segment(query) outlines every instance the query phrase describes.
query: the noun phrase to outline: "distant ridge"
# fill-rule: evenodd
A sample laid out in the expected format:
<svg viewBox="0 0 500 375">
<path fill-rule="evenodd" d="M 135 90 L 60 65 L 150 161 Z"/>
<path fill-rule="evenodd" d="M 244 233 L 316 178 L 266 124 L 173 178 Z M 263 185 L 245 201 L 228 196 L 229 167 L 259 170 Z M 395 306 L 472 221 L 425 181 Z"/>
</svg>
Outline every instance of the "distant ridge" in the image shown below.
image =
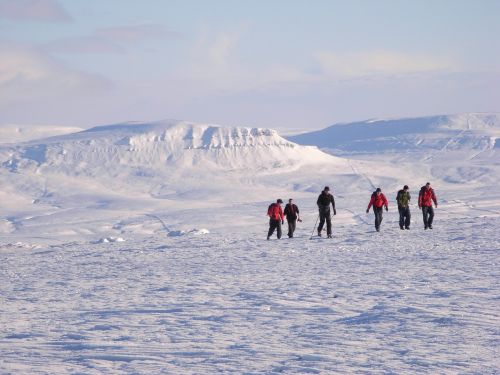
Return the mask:
<svg viewBox="0 0 500 375">
<path fill-rule="evenodd" d="M 44 125 L 26 125 L 6 124 L 0 125 L 0 144 L 23 142 L 70 133 L 75 133 L 84 129 L 73 127 Z"/>
<path fill-rule="evenodd" d="M 393 151 L 405 151 L 429 149 L 437 150 L 446 147 L 451 150 L 455 149 L 486 150 L 499 148 L 500 128 L 500 113 L 468 113 L 464 114 L 381 120 L 371 120 L 349 123 L 336 124 L 321 130 L 287 137 L 288 140 L 304 145 L 313 145 L 323 149 L 335 150 L 340 153 L 369 153 Z"/>
</svg>

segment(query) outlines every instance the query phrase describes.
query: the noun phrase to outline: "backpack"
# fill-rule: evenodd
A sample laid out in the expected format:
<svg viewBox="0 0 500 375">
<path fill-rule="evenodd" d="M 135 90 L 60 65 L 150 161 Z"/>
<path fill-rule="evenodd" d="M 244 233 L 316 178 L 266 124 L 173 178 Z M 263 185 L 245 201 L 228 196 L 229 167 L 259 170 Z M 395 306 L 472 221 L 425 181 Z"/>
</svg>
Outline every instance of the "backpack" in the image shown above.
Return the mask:
<svg viewBox="0 0 500 375">
<path fill-rule="evenodd" d="M 273 203 L 269 205 L 267 214 L 269 215 L 271 219 L 276 220 L 281 220 L 281 217 L 279 211 L 280 206 L 276 203 Z"/>
<path fill-rule="evenodd" d="M 397 194 L 396 199 L 398 206 L 404 207 L 409 205 L 409 202 L 411 198 L 410 194 L 408 192 L 408 197 L 404 199 L 404 196 L 405 192 L 402 188 L 402 190 L 399 190 Z"/>
</svg>

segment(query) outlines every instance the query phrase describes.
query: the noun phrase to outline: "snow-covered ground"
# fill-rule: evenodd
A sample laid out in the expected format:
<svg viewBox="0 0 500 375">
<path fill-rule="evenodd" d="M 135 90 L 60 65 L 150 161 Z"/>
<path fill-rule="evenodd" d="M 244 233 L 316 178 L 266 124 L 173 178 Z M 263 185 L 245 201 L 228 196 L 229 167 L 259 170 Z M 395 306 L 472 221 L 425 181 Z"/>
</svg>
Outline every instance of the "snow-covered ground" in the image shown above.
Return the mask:
<svg viewBox="0 0 500 375">
<path fill-rule="evenodd" d="M 416 148 L 351 149 L 347 146 L 323 147 L 341 158 L 282 139 L 274 130 L 218 127 L 213 125 L 171 121 L 149 124 L 122 124 L 21 143 L 0 145 L 0 364 L 0 373 L 52 374 L 153 373 L 180 374 L 231 373 L 499 373 L 500 301 L 499 238 L 500 210 L 498 135 L 500 124 L 492 114 L 487 126 L 458 131 L 462 120 L 448 121 L 453 138 L 432 126 L 412 129 L 411 137 L 420 137 Z M 268 204 L 278 198 L 295 198 L 303 214 L 295 238 L 266 241 Z M 309 239 L 317 218 L 315 200 L 325 184 L 334 190 L 338 215 L 334 217 L 334 239 Z M 419 187 L 430 180 L 439 200 L 433 231 L 424 231 L 416 200 Z M 380 185 L 391 202 L 379 234 L 373 230 L 373 214 L 364 213 L 372 190 Z M 399 231 L 395 194 L 406 183 L 413 194 L 411 231 Z M 384 137 L 392 137 L 392 146 L 408 140 L 407 136 L 384 129 Z M 491 138 L 488 144 L 465 141 L 486 135 Z M 461 119 L 477 124 L 477 115 L 462 115 Z"/>
</svg>

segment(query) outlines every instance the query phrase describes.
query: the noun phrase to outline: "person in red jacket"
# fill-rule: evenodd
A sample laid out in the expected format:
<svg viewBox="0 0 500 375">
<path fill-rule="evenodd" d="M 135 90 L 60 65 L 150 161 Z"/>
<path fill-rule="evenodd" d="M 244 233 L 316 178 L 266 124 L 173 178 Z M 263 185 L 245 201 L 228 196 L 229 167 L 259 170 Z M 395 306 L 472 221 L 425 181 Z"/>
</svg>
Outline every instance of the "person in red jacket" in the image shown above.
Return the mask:
<svg viewBox="0 0 500 375">
<path fill-rule="evenodd" d="M 371 206 L 373 205 L 373 209 L 375 216 L 375 227 L 377 232 L 379 232 L 381 223 L 383 219 L 383 207 L 385 206 L 386 211 L 388 211 L 388 201 L 385 196 L 381 191 L 381 188 L 377 188 L 375 192 L 372 193 L 371 199 L 368 205 L 366 212 L 367 214 L 369 211 Z"/>
<path fill-rule="evenodd" d="M 276 228 L 277 230 L 277 238 L 280 239 L 282 234 L 282 229 L 281 225 L 284 224 L 284 216 L 283 211 L 281 205 L 284 202 L 278 198 L 276 203 L 272 203 L 268 208 L 267 214 L 270 218 L 269 225 L 269 229 L 267 239 L 268 241 Z"/>
<path fill-rule="evenodd" d="M 424 226 L 425 230 L 434 228 L 432 226 L 434 215 L 434 211 L 432 205 L 433 201 L 436 208 L 438 207 L 437 200 L 436 196 L 429 182 L 427 182 L 426 185 L 421 188 L 419 195 L 418 205 L 422 210 Z"/>
</svg>

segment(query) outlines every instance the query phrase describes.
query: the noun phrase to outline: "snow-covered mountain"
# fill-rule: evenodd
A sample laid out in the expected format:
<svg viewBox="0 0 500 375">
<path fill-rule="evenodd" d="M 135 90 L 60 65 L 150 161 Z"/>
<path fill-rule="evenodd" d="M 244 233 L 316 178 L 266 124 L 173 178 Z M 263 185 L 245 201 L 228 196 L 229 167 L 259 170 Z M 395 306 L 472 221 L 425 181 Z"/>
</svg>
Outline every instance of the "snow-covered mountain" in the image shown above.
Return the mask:
<svg viewBox="0 0 500 375">
<path fill-rule="evenodd" d="M 98 185 L 116 193 L 142 195 L 160 198 L 174 197 L 178 199 L 184 194 L 217 195 L 222 198 L 224 190 L 238 194 L 237 187 L 251 192 L 255 189 L 247 182 L 262 178 L 270 178 L 277 173 L 291 173 L 309 165 L 336 165 L 338 169 L 348 169 L 346 161 L 323 152 L 312 146 L 301 146 L 282 138 L 275 130 L 238 127 L 227 127 L 170 120 L 153 123 L 128 123 L 97 127 L 75 133 L 0 147 L 0 165 L 3 171 L 17 174 L 17 178 L 31 176 L 33 183 L 29 190 L 38 185 L 37 192 L 29 192 L 38 201 L 47 195 L 47 190 L 60 190 L 59 186 L 48 187 L 56 178 L 76 187 L 71 191 L 80 190 L 86 186 L 94 188 Z M 24 182 L 20 191 L 26 191 Z"/>
<path fill-rule="evenodd" d="M 330 154 L 345 157 L 351 160 L 377 162 L 377 168 L 369 171 L 367 175 L 376 176 L 385 167 L 391 165 L 412 175 L 453 184 L 470 184 L 476 188 L 490 187 L 495 185 L 500 173 L 500 114 L 480 114 L 472 113 L 468 114 L 385 120 L 368 120 L 368 121 L 334 125 L 322 130 L 286 137 L 291 141 L 306 145 L 313 145 Z"/>
<path fill-rule="evenodd" d="M 291 141 L 306 145 L 314 145 L 337 154 L 376 154 L 418 152 L 453 151 L 468 151 L 470 157 L 484 153 L 488 156 L 494 156 L 500 147 L 500 114 L 484 114 L 472 113 L 468 114 L 385 120 L 372 120 L 350 123 L 336 124 L 321 130 L 287 137 Z"/>
<path fill-rule="evenodd" d="M 97 127 L 76 133 L 33 141 L 2 149 L 2 165 L 14 171 L 33 169 L 40 173 L 49 172 L 63 172 L 70 175 L 84 175 L 99 176 L 105 168 L 108 177 L 123 173 L 123 169 L 133 169 L 138 173 L 147 173 L 172 168 L 178 170 L 196 167 L 203 169 L 246 170 L 269 170 L 277 168 L 293 168 L 303 164 L 331 161 L 335 159 L 312 147 L 300 146 L 281 137 L 274 130 L 253 128 L 224 128 L 218 126 L 175 121 L 166 121 L 155 123 L 129 123 Z"/>
</svg>

